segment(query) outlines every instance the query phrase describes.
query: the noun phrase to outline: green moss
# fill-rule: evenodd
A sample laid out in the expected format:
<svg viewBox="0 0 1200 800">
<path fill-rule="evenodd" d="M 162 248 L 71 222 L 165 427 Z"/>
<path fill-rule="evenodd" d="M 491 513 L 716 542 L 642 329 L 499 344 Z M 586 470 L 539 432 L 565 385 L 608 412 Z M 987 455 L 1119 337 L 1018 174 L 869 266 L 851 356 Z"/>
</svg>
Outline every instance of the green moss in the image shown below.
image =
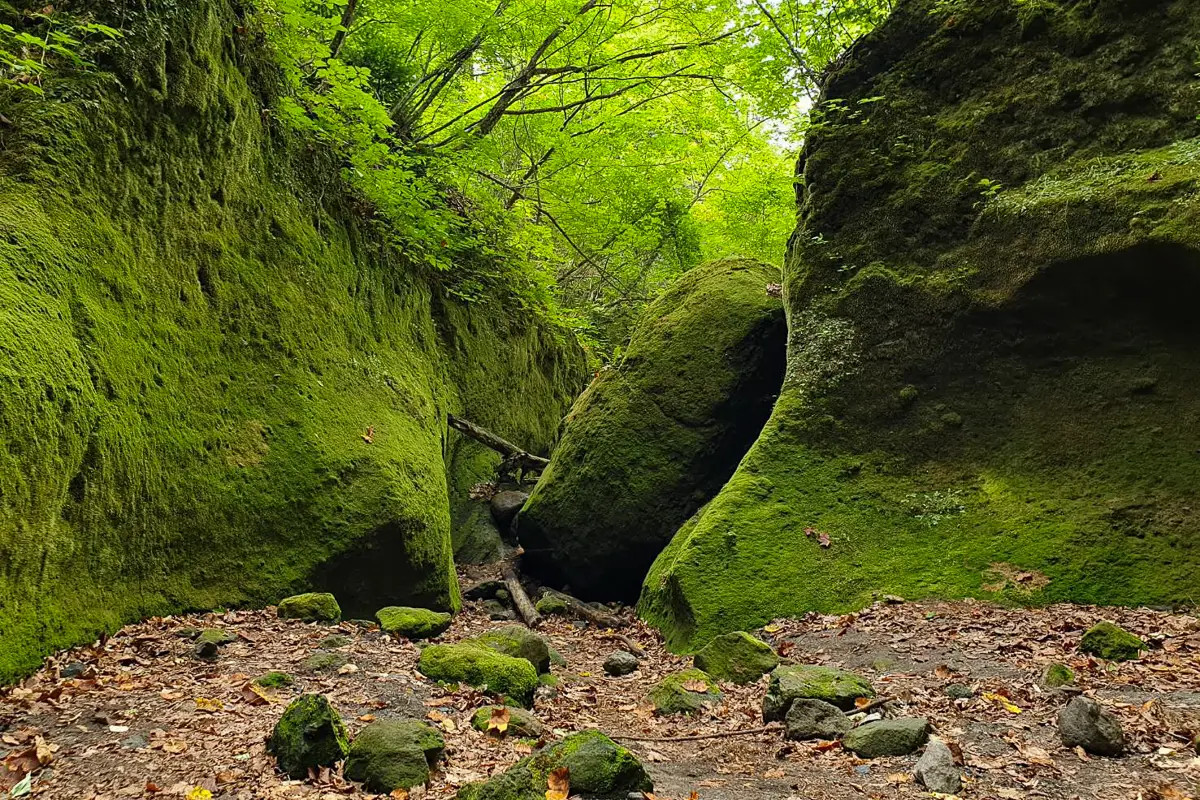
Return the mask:
<svg viewBox="0 0 1200 800">
<path fill-rule="evenodd" d="M 665 715 L 682 714 L 693 714 L 720 702 L 723 695 L 719 688 L 709 675 L 697 668 L 665 676 L 648 692 L 647 697 L 657 713 Z M 698 690 L 702 684 L 704 689 Z"/>
<path fill-rule="evenodd" d="M 306 593 L 286 598 L 278 603 L 277 613 L 279 617 L 285 619 L 295 619 L 311 622 L 323 621 L 334 622 L 341 618 L 341 608 L 332 594 L 326 593 Z"/>
<path fill-rule="evenodd" d="M 343 635 L 337 634 L 322 639 L 317 645 L 319 649 L 334 650 L 339 649 L 350 645 L 352 641 L 349 637 Z"/>
<path fill-rule="evenodd" d="M 1075 672 L 1068 666 L 1061 663 L 1052 663 L 1045 670 L 1042 680 L 1043 685 L 1048 688 L 1058 688 L 1074 684 L 1075 680 Z"/>
<path fill-rule="evenodd" d="M 302 661 L 301 665 L 303 670 L 310 673 L 329 672 L 335 671 L 350 662 L 346 654 L 322 650 L 311 654 Z"/>
<path fill-rule="evenodd" d="M 549 672 L 551 660 L 549 646 L 544 638 L 523 625 L 515 624 L 491 630 L 469 641 L 480 646 L 512 657 L 525 659 L 536 668 L 539 674 Z"/>
<path fill-rule="evenodd" d="M 387 793 L 423 784 L 428 781 L 430 767 L 437 763 L 445 746 L 441 734 L 431 726 L 418 720 L 381 720 L 369 724 L 356 736 L 349 749 L 344 770 L 345 776 L 351 780 L 362 782 L 369 792 Z"/>
<path fill-rule="evenodd" d="M 679 525 L 722 486 L 763 425 L 780 382 L 784 360 L 785 324 L 781 302 L 766 293 L 766 286 L 779 280 L 775 267 L 753 260 L 727 260 L 699 266 L 684 275 L 647 309 L 619 366 L 603 371 L 573 406 L 561 441 L 521 513 L 519 524 L 525 566 L 585 597 L 635 598 L 642 574 Z"/>
<path fill-rule="evenodd" d="M 195 641 L 197 645 L 210 643 L 214 645 L 222 645 L 230 643 L 237 640 L 237 636 L 227 631 L 219 629 L 205 629 L 196 637 Z"/>
<path fill-rule="evenodd" d="M 752 683 L 779 665 L 779 658 L 768 644 L 742 631 L 716 637 L 695 654 L 694 661 L 696 667 L 718 680 L 729 681 L 740 684 Z"/>
<path fill-rule="evenodd" d="M 294 678 L 287 673 L 277 671 L 273 671 L 265 674 L 256 679 L 255 683 L 260 686 L 267 688 L 275 688 L 279 689 L 291 686 L 294 682 Z"/>
<path fill-rule="evenodd" d="M 277 723 L 267 743 L 267 750 L 277 758 L 281 770 L 296 779 L 306 778 L 309 768 L 332 767 L 346 756 L 349 748 L 345 729 L 337 712 L 323 695 L 307 694 L 298 698 L 289 705 Z"/>
<path fill-rule="evenodd" d="M 335 162 L 275 129 L 269 114 L 274 80 L 247 20 L 225 0 L 128 7 L 93 3 L 100 20 L 127 31 L 107 75 L 85 86 L 48 81 L 46 98 L 0 96 L 0 110 L 14 124 L 0 126 L 0 379 L 0 555 L 9 567 L 0 583 L 0 680 L 8 681 L 37 667 L 46 652 L 87 641 L 137 618 L 186 610 L 268 604 L 292 592 L 332 589 L 348 614 L 361 615 L 393 602 L 451 610 L 459 604 L 451 556 L 445 455 L 445 412 L 454 411 L 531 448 L 546 448 L 583 375 L 581 355 L 535 312 L 513 313 L 502 282 L 469 306 L 447 295 L 438 277 L 424 274 L 384 246 L 344 193 Z"/>
<path fill-rule="evenodd" d="M 763 719 L 768 722 L 782 720 L 786 715 L 794 700 L 802 698 L 821 700 L 846 711 L 854 710 L 858 698 L 870 698 L 875 696 L 875 691 L 867 680 L 853 673 L 820 665 L 784 665 L 775 669 L 771 674 L 768 690 L 763 702 Z"/>
<path fill-rule="evenodd" d="M 418 668 L 421 673 L 434 680 L 455 683 L 461 682 L 512 698 L 527 707 L 532 704 L 533 694 L 538 682 L 537 672 L 529 661 L 523 658 L 515 658 L 475 644 L 464 643 L 452 645 L 433 645 L 423 649 L 418 662 Z"/>
<path fill-rule="evenodd" d="M 570 611 L 570 606 L 561 598 L 552 594 L 545 594 L 536 602 L 536 610 L 541 614 L 549 616 L 552 615 L 569 615 Z"/>
<path fill-rule="evenodd" d="M 631 794 L 653 791 L 653 785 L 644 768 L 633 754 L 598 731 L 584 731 L 570 736 L 521 761 L 505 772 L 487 781 L 465 785 L 457 795 L 458 800 L 544 800 L 548 785 L 546 776 L 562 766 L 568 768 L 571 793 L 603 800 L 622 800 Z"/>
<path fill-rule="evenodd" d="M 413 640 L 425 639 L 437 636 L 449 628 L 453 617 L 449 614 L 420 608 L 400 607 L 386 607 L 378 611 L 376 616 L 383 631 Z"/>
<path fill-rule="evenodd" d="M 1079 646 L 1080 651 L 1104 659 L 1119 661 L 1136 659 L 1142 651 L 1148 648 L 1140 638 L 1109 622 L 1101 622 L 1091 628 L 1082 636 Z"/>
</svg>

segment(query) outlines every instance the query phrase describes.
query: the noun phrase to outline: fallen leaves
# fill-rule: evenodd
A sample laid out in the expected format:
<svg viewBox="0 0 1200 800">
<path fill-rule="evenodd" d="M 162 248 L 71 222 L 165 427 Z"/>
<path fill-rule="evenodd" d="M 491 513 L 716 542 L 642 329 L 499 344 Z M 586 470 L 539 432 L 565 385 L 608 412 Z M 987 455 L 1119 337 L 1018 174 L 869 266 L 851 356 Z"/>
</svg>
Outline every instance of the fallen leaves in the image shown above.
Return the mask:
<svg viewBox="0 0 1200 800">
<path fill-rule="evenodd" d="M 683 689 L 689 692 L 705 694 L 709 692 L 709 686 L 705 681 L 697 679 L 690 679 L 682 684 Z"/>
<path fill-rule="evenodd" d="M 1001 707 L 1011 714 L 1018 714 L 1022 713 L 1022 709 L 1011 701 L 1008 697 L 998 692 L 984 692 L 982 695 L 983 699 L 992 702 Z"/>
<path fill-rule="evenodd" d="M 487 730 L 495 732 L 502 735 L 507 731 L 510 720 L 510 713 L 507 708 L 503 707 L 492 708 L 487 725 Z"/>
<path fill-rule="evenodd" d="M 202 697 L 195 697 L 196 710 L 207 713 L 217 713 L 222 711 L 226 708 L 222 700 Z"/>
<path fill-rule="evenodd" d="M 554 769 L 547 777 L 548 788 L 545 793 L 546 800 L 568 800 L 570 790 L 569 775 L 570 774 L 569 767 L 564 766 Z"/>
</svg>

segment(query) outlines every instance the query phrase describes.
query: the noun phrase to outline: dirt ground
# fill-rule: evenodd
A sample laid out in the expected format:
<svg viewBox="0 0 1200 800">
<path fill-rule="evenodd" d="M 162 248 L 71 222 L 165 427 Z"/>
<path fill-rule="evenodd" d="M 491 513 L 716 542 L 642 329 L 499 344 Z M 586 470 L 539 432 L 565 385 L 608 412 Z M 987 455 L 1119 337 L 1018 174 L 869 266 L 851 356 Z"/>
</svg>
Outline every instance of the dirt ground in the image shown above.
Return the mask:
<svg viewBox="0 0 1200 800">
<path fill-rule="evenodd" d="M 268 609 L 154 619 L 127 627 L 103 643 L 58 654 L 38 673 L 0 696 L 0 737 L 8 765 L 41 763 L 30 781 L 32 796 L 46 798 L 319 798 L 370 797 L 333 770 L 303 783 L 279 777 L 263 743 L 289 699 L 303 692 L 324 692 L 341 713 L 352 734 L 372 719 L 393 716 L 425 717 L 444 729 L 447 757 L 429 785 L 412 791 L 413 798 L 452 798 L 459 786 L 503 769 L 529 752 L 529 744 L 490 737 L 469 727 L 470 714 L 489 700 L 475 690 L 446 691 L 415 672 L 417 647 L 352 623 L 324 626 L 280 620 Z M 778 621 L 759 632 L 791 660 L 852 668 L 870 679 L 881 696 L 894 698 L 889 714 L 928 717 L 939 735 L 962 747 L 967 798 L 1181 799 L 1200 791 L 1200 761 L 1187 736 L 1200 730 L 1200 622 L 1193 616 L 1151 611 L 1062 606 L 1015 610 L 961 602 L 882 604 L 857 614 Z M 786 742 L 774 732 L 688 741 L 622 741 L 644 759 L 661 800 L 819 800 L 930 797 L 910 776 L 916 756 L 862 761 L 834 745 Z M 624 678 L 605 677 L 601 662 L 622 645 L 608 632 L 562 618 L 551 618 L 540 630 L 566 659 L 555 694 L 539 697 L 534 711 L 555 735 L 595 727 L 616 738 L 658 739 L 760 728 L 766 679 L 750 687 L 724 686 L 724 701 L 696 718 L 656 718 L 643 699 L 661 676 L 688 666 L 688 660 L 665 652 L 654 632 L 633 620 L 622 632 L 646 649 L 641 669 Z M 1039 688 L 1040 673 L 1053 661 L 1065 661 L 1077 671 L 1079 689 L 1114 711 L 1125 727 L 1131 753 L 1120 759 L 1092 758 L 1061 746 L 1053 720 L 1068 696 Z M 1101 619 L 1114 620 L 1151 642 L 1154 649 L 1134 663 L 1104 664 L 1075 652 L 1081 632 Z M 212 664 L 197 660 L 181 629 L 220 627 L 238 636 Z M 347 636 L 346 666 L 327 674 L 305 673 L 300 664 L 333 632 Z M 478 603 L 469 605 L 440 640 L 455 641 L 506 623 L 490 621 Z M 294 674 L 296 685 L 261 696 L 245 687 L 252 679 L 274 669 Z M 969 686 L 974 696 L 954 701 L 944 692 L 948 685 Z M 84 671 L 75 678 L 58 677 L 69 664 Z"/>
</svg>

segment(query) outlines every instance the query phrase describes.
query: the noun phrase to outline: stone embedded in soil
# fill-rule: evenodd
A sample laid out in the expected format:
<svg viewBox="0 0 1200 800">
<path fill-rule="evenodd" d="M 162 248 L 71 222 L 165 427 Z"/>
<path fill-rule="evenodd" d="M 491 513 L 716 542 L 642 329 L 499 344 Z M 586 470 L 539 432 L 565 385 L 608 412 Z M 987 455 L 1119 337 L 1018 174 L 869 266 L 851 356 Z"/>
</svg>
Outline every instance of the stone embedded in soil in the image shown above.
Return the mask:
<svg viewBox="0 0 1200 800">
<path fill-rule="evenodd" d="M 955 700 L 972 698 L 975 693 L 971 686 L 960 684 L 949 684 L 943 690 L 944 694 L 948 697 Z"/>
<path fill-rule="evenodd" d="M 807 740 L 816 739 L 833 740 L 842 737 L 853 728 L 853 724 L 842 710 L 822 700 L 803 698 L 794 700 L 785 717 L 785 737 L 794 740 Z"/>
<path fill-rule="evenodd" d="M 297 779 L 306 779 L 309 768 L 331 767 L 346 756 L 349 748 L 345 728 L 338 713 L 323 695 L 305 694 L 293 701 L 287 708 L 275 726 L 267 744 L 267 751 L 277 758 L 280 770 Z"/>
<path fill-rule="evenodd" d="M 536 602 L 536 609 L 539 613 L 547 616 L 560 615 L 564 616 L 569 614 L 570 610 L 570 606 L 561 598 L 553 594 L 546 593 Z"/>
<path fill-rule="evenodd" d="M 940 738 L 932 737 L 914 769 L 914 775 L 918 782 L 932 792 L 948 795 L 956 795 L 962 790 L 962 782 L 960 770 L 956 765 L 952 751 Z"/>
<path fill-rule="evenodd" d="M 1139 638 L 1110 622 L 1105 621 L 1097 624 L 1087 631 L 1081 639 L 1079 646 L 1080 651 L 1107 660 L 1122 661 L 1136 659 L 1142 650 L 1147 650 L 1146 644 Z"/>
<path fill-rule="evenodd" d="M 618 650 L 610 655 L 605 661 L 603 665 L 604 672 L 609 676 L 618 677 L 630 674 L 639 668 L 639 660 L 635 655 L 623 650 Z"/>
<path fill-rule="evenodd" d="M 694 656 L 695 666 L 718 680 L 724 680 L 743 685 L 752 683 L 779 665 L 779 658 L 768 644 L 741 630 L 714 638 Z"/>
<path fill-rule="evenodd" d="M 349 779 L 362 782 L 365 788 L 373 792 L 386 793 L 423 784 L 429 779 L 429 770 L 439 759 L 445 746 L 442 736 L 435 728 L 419 720 L 380 720 L 369 724 L 356 736 L 350 747 L 343 774 Z"/>
<path fill-rule="evenodd" d="M 328 593 L 311 592 L 292 596 L 280 601 L 277 608 L 277 613 L 280 618 L 314 622 L 335 622 L 341 618 L 341 610 L 334 596 Z"/>
<path fill-rule="evenodd" d="M 706 707 L 721 702 L 722 694 L 716 683 L 703 671 L 696 669 L 686 671 L 666 676 L 648 693 L 647 697 L 657 713 L 662 715 L 689 714 L 697 713 Z"/>
<path fill-rule="evenodd" d="M 854 710 L 856 699 L 874 697 L 875 693 L 869 682 L 857 674 L 833 668 L 813 665 L 783 665 L 772 671 L 767 693 L 763 702 L 763 717 L 766 722 L 779 721 L 784 718 L 792 702 L 799 698 L 806 698 L 823 700 L 845 711 Z"/>
<path fill-rule="evenodd" d="M 501 735 L 519 738 L 538 738 L 545 732 L 545 728 L 538 718 L 528 711 L 520 708 L 500 706 L 487 706 L 477 710 L 472 717 L 472 726 L 478 731 L 489 732 L 489 724 L 495 713 L 499 711 L 507 711 L 508 718 L 505 731 Z"/>
<path fill-rule="evenodd" d="M 304 670 L 313 673 L 335 671 L 348 663 L 349 659 L 344 653 L 322 650 L 311 654 L 300 664 Z"/>
<path fill-rule="evenodd" d="M 267 688 L 283 688 L 290 686 L 294 683 L 294 679 L 290 674 L 278 671 L 271 671 L 261 676 L 254 681 L 258 685 Z"/>
<path fill-rule="evenodd" d="M 1125 743 L 1122 727 L 1115 717 L 1105 710 L 1093 700 L 1083 697 L 1075 697 L 1059 712 L 1058 723 L 1061 737 L 1064 744 L 1069 747 L 1081 747 L 1088 753 L 1105 756 L 1118 756 L 1124 751 Z"/>
<path fill-rule="evenodd" d="M 549 646 L 544 638 L 523 625 L 513 624 L 486 632 L 471 641 L 481 646 L 512 657 L 526 659 L 540 674 L 550 671 L 550 657 Z"/>
<path fill-rule="evenodd" d="M 462 786 L 456 800 L 539 800 L 546 796 L 548 775 L 557 769 L 566 767 L 571 795 L 619 800 L 653 791 L 653 783 L 635 755 L 598 731 L 591 730 L 574 734 L 527 757 L 506 771 L 487 780 Z"/>
<path fill-rule="evenodd" d="M 391 606 L 380 609 L 376 614 L 381 629 L 388 634 L 399 636 L 412 640 L 420 640 L 435 637 L 446 631 L 452 622 L 452 614 L 422 608 Z"/>
<path fill-rule="evenodd" d="M 347 646 L 351 643 L 351 639 L 344 635 L 336 634 L 324 638 L 317 644 L 317 648 L 330 650 L 337 649 Z"/>
<path fill-rule="evenodd" d="M 74 661 L 61 668 L 59 672 L 60 677 L 66 679 L 76 678 L 83 674 L 87 669 L 86 665 L 78 661 Z"/>
<path fill-rule="evenodd" d="M 1075 680 L 1075 672 L 1068 666 L 1061 663 L 1052 663 L 1046 669 L 1042 678 L 1042 685 L 1047 688 L 1059 688 L 1073 684 Z"/>
<path fill-rule="evenodd" d="M 863 758 L 906 755 L 914 752 L 928 741 L 929 727 L 928 721 L 922 718 L 900 718 L 898 719 L 886 719 L 868 722 L 853 729 L 843 738 L 843 747 Z"/>
<path fill-rule="evenodd" d="M 525 706 L 530 706 L 538 681 L 537 671 L 527 659 L 511 657 L 473 642 L 433 645 L 423 648 L 418 661 L 418 670 L 430 679 L 450 683 L 463 683 L 507 697 Z"/>
<path fill-rule="evenodd" d="M 219 646 L 233 642 L 237 639 L 236 635 L 221 629 L 210 628 L 202 631 L 197 637 L 195 641 L 199 644 L 200 643 L 210 642 Z"/>
<path fill-rule="evenodd" d="M 498 492 L 490 501 L 490 508 L 493 518 L 502 534 L 507 534 L 514 520 L 529 497 L 528 493 L 512 490 Z"/>
</svg>

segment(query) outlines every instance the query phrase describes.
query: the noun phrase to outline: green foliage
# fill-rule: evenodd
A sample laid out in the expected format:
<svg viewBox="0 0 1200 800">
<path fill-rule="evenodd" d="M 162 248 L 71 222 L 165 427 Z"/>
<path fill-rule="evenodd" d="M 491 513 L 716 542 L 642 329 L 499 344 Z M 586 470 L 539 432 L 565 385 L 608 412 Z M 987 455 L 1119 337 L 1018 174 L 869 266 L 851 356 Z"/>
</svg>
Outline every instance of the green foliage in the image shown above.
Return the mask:
<svg viewBox="0 0 1200 800">
<path fill-rule="evenodd" d="M 87 17 L 56 10 L 52 4 L 39 11 L 28 10 L 11 24 L 4 21 L 5 15 L 0 8 L 0 99 L 5 91 L 16 90 L 44 94 L 42 82 L 51 71 L 90 71 L 95 67 L 91 60 L 123 35 L 117 29 L 92 21 Z"/>
</svg>

